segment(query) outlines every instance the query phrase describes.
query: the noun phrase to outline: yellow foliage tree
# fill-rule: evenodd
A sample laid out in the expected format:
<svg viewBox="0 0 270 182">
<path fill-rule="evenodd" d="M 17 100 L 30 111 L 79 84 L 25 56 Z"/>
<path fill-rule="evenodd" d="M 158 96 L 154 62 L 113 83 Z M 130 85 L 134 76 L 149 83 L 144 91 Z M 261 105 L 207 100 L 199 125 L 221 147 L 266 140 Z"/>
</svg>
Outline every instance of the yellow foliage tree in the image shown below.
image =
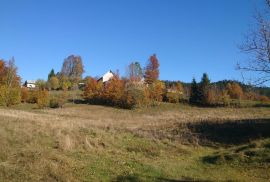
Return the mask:
<svg viewBox="0 0 270 182">
<path fill-rule="evenodd" d="M 231 97 L 229 98 L 236 99 L 242 99 L 244 95 L 244 93 L 241 86 L 237 83 L 233 82 L 235 83 L 228 83 L 226 87 L 228 94 Z"/>
</svg>

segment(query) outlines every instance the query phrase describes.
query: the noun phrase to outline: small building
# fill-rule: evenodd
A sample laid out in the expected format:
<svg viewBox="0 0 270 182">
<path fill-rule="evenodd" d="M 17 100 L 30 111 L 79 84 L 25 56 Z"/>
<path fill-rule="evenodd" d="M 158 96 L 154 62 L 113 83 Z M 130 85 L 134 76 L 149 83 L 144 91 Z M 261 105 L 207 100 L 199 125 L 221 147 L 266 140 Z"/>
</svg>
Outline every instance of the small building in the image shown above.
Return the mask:
<svg viewBox="0 0 270 182">
<path fill-rule="evenodd" d="M 111 80 L 115 75 L 111 70 L 107 72 L 102 76 L 102 77 L 97 80 L 99 81 L 103 81 L 101 82 L 105 83 Z"/>
<path fill-rule="evenodd" d="M 36 88 L 36 81 L 32 80 L 26 80 L 25 84 L 24 85 L 25 87 L 30 88 Z"/>
</svg>

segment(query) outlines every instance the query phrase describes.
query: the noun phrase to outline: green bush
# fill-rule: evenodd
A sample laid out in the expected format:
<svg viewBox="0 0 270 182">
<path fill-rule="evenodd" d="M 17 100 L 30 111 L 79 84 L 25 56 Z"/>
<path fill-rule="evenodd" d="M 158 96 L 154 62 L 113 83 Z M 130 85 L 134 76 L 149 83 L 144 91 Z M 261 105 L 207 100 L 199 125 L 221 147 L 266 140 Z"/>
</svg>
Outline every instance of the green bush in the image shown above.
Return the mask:
<svg viewBox="0 0 270 182">
<path fill-rule="evenodd" d="M 57 97 L 59 98 L 54 98 L 50 99 L 49 107 L 52 108 L 60 108 L 61 107 L 62 108 L 65 103 L 65 99 L 61 97 Z"/>
<path fill-rule="evenodd" d="M 50 99 L 50 102 L 49 107 L 52 108 L 59 108 L 60 107 L 59 103 L 57 99 L 53 98 L 54 99 Z"/>
</svg>

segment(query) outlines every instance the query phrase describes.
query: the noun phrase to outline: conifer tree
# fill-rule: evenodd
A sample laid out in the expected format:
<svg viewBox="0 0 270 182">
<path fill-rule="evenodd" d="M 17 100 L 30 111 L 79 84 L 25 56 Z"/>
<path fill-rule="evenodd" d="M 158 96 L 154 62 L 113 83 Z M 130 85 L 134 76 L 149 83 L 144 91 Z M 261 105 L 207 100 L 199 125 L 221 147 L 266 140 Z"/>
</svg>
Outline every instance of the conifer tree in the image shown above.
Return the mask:
<svg viewBox="0 0 270 182">
<path fill-rule="evenodd" d="M 204 73 L 201 80 L 199 88 L 199 102 L 200 104 L 207 105 L 208 103 L 208 92 L 210 88 L 210 81 L 208 76 L 207 73 Z"/>
<path fill-rule="evenodd" d="M 189 101 L 191 104 L 198 104 L 199 102 L 199 90 L 198 85 L 194 77 L 191 84 L 190 98 Z"/>
<path fill-rule="evenodd" d="M 56 76 L 53 68 L 48 75 L 48 82 L 51 78 L 52 77 Z"/>
</svg>

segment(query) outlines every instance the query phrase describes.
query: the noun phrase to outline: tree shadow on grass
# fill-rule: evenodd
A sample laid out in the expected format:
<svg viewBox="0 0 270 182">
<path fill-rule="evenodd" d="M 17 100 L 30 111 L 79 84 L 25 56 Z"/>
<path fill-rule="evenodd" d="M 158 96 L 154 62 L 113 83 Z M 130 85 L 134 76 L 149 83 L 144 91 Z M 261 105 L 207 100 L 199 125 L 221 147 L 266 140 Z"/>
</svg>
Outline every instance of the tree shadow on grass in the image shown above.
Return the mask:
<svg viewBox="0 0 270 182">
<path fill-rule="evenodd" d="M 191 132 L 196 134 L 199 139 L 200 143 L 203 144 L 208 142 L 212 142 L 221 144 L 226 145 L 234 145 L 243 144 L 251 141 L 256 139 L 269 138 L 270 136 L 270 119 L 254 119 L 252 120 L 245 120 L 227 121 L 217 122 L 209 121 L 205 121 L 197 123 L 189 123 L 187 126 Z"/>
<path fill-rule="evenodd" d="M 269 107 L 270 109 L 270 102 L 269 104 L 265 104 L 261 103 L 263 104 L 257 104 L 252 107 Z"/>
<path fill-rule="evenodd" d="M 120 175 L 111 181 L 114 182 L 137 182 L 146 181 L 163 182 L 207 182 L 204 180 L 196 180 L 191 178 L 185 177 L 180 180 L 172 179 L 157 177 L 157 178 L 149 176 L 145 176 L 131 175 Z"/>
<path fill-rule="evenodd" d="M 87 104 L 87 101 L 86 101 L 82 99 L 68 99 L 69 104 L 70 103 L 79 104 Z"/>
</svg>

